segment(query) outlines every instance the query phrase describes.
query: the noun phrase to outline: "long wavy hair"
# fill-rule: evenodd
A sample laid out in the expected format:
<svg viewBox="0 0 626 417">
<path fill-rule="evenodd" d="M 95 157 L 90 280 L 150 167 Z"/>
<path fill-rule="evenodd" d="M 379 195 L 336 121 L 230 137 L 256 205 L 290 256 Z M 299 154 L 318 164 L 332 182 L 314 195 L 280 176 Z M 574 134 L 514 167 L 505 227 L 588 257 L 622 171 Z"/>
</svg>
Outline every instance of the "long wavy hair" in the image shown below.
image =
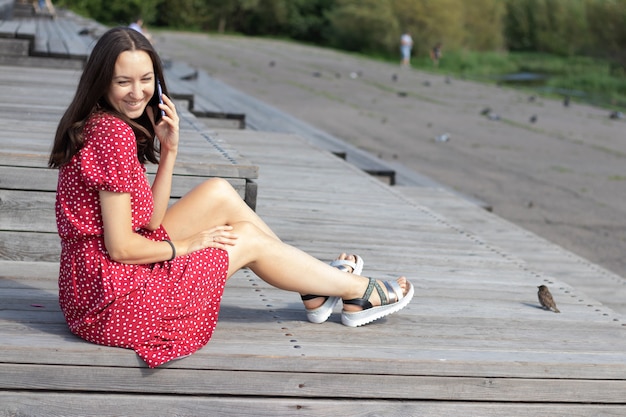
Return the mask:
<svg viewBox="0 0 626 417">
<path fill-rule="evenodd" d="M 93 113 L 97 111 L 107 112 L 123 120 L 130 125 L 135 134 L 137 142 L 138 158 L 141 163 L 149 162 L 158 163 L 158 155 L 159 151 L 155 139 L 155 132 L 146 111 L 137 119 L 131 119 L 115 110 L 106 97 L 112 83 L 116 60 L 121 53 L 127 51 L 145 51 L 150 56 L 153 66 L 156 83 L 156 76 L 160 80 L 163 93 L 168 94 L 164 81 L 162 64 L 158 55 L 149 41 L 138 31 L 125 27 L 118 27 L 109 30 L 98 40 L 85 66 L 74 97 L 71 103 L 65 112 L 58 125 L 48 164 L 50 168 L 58 168 L 68 163 L 71 159 L 82 147 L 84 142 L 83 131 L 86 122 Z M 149 103 L 158 103 L 157 90 L 155 85 L 155 93 Z"/>
</svg>

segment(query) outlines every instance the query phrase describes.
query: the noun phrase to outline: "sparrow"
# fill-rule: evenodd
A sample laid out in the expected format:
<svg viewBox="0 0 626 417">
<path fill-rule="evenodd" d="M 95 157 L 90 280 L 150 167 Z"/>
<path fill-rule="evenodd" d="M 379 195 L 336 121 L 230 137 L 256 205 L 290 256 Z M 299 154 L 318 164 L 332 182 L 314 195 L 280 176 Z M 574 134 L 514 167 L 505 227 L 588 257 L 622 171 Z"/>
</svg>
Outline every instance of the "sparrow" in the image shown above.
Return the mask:
<svg viewBox="0 0 626 417">
<path fill-rule="evenodd" d="M 541 305 L 544 309 L 550 310 L 554 310 L 555 313 L 560 313 L 559 309 L 557 308 L 553 298 L 547 286 L 543 285 L 538 286 L 538 298 Z"/>
</svg>

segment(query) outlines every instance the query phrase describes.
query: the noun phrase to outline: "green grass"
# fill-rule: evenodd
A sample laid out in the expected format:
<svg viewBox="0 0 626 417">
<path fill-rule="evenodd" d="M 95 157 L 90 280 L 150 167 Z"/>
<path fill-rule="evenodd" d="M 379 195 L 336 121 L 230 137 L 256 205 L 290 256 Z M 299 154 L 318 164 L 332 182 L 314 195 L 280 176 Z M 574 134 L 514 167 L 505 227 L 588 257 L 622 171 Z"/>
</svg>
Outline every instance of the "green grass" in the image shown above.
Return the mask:
<svg viewBox="0 0 626 417">
<path fill-rule="evenodd" d="M 497 82 L 499 77 L 506 74 L 521 73 L 532 73 L 544 75 L 546 80 L 524 83 L 517 83 L 516 86 L 536 89 L 543 94 L 560 96 L 567 94 L 573 98 L 609 108 L 626 108 L 626 74 L 623 68 L 612 67 L 609 61 L 587 57 L 566 57 L 537 53 L 476 52 L 462 51 L 444 51 L 439 67 L 435 68 L 427 57 L 415 58 L 412 62 L 414 68 L 488 82 Z"/>
</svg>

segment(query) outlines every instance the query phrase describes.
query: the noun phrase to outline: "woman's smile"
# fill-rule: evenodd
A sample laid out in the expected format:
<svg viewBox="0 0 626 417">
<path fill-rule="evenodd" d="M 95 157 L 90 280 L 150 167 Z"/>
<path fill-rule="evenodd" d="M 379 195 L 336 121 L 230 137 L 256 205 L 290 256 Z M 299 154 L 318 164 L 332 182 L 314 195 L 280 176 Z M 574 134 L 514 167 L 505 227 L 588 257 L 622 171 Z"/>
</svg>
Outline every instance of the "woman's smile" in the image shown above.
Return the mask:
<svg viewBox="0 0 626 417">
<path fill-rule="evenodd" d="M 154 94 L 155 88 L 154 70 L 150 56 L 144 51 L 125 51 L 120 54 L 115 64 L 115 69 L 113 79 L 107 95 L 107 100 L 114 109 L 132 119 L 139 118 L 143 113 L 151 98 Z"/>
</svg>

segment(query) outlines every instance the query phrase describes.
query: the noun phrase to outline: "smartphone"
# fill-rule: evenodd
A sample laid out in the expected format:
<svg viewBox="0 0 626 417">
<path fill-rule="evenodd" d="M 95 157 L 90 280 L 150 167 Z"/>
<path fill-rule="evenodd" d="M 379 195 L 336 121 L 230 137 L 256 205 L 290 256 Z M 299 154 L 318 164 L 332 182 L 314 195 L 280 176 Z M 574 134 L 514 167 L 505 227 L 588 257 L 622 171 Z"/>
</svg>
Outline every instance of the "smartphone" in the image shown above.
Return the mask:
<svg viewBox="0 0 626 417">
<path fill-rule="evenodd" d="M 155 103 L 155 124 L 157 124 L 165 114 L 165 111 L 159 108 L 157 104 L 163 104 L 162 95 L 163 94 L 161 85 L 160 81 L 158 77 L 156 77 L 156 96 L 158 101 L 156 102 Z"/>
</svg>

